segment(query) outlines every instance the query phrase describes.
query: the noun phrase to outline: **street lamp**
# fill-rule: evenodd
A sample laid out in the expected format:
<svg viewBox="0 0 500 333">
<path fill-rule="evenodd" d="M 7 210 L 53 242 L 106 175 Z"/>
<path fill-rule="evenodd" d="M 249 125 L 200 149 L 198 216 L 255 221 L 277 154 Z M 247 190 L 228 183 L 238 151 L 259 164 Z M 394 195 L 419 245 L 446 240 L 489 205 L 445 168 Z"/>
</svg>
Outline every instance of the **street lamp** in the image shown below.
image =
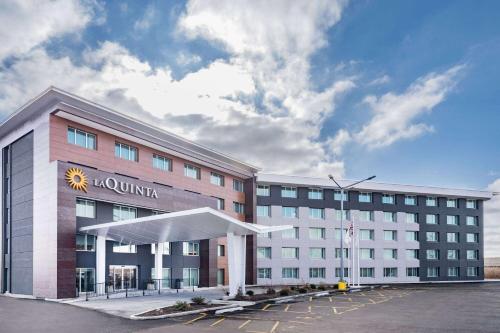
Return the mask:
<svg viewBox="0 0 500 333">
<path fill-rule="evenodd" d="M 343 210 L 344 202 L 344 190 L 348 190 L 354 186 L 363 182 L 371 180 L 375 178 L 376 176 L 374 175 L 365 179 L 358 181 L 346 186 L 341 186 L 334 178 L 331 174 L 327 176 L 337 185 L 341 192 L 341 203 L 340 226 L 340 235 L 341 249 L 340 248 L 341 255 L 340 281 L 344 281 L 344 255 L 343 232 L 343 224 L 344 208 Z"/>
</svg>

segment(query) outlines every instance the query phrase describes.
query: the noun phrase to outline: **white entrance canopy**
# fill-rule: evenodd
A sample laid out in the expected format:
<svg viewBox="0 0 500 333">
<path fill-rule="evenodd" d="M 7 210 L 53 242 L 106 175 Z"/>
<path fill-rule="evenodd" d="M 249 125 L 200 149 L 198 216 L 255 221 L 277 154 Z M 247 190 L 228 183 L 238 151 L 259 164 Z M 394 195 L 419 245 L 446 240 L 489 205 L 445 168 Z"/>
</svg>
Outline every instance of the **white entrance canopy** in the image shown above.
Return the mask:
<svg viewBox="0 0 500 333">
<path fill-rule="evenodd" d="M 96 249 L 96 279 L 98 284 L 105 282 L 105 246 L 106 238 L 126 244 L 133 244 L 138 245 L 158 243 L 210 239 L 215 239 L 221 237 L 227 237 L 227 248 L 229 279 L 229 289 L 230 295 L 235 295 L 240 287 L 243 294 L 245 291 L 246 235 L 252 235 L 291 229 L 292 225 L 270 226 L 265 226 L 243 222 L 229 216 L 221 212 L 208 207 L 155 215 L 139 218 L 105 223 L 79 228 L 80 232 L 97 236 Z M 163 260 L 162 246 L 156 246 L 155 261 L 155 273 L 157 279 L 161 279 Z"/>
</svg>

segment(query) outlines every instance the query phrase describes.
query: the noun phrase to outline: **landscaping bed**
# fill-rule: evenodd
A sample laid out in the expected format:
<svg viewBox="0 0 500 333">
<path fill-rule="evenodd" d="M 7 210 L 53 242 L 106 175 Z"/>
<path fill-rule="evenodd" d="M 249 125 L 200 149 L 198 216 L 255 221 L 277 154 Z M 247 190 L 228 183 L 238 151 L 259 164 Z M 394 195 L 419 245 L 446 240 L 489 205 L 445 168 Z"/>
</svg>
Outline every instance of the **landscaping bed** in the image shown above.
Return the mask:
<svg viewBox="0 0 500 333">
<path fill-rule="evenodd" d="M 160 308 L 152 310 L 135 315 L 135 317 L 154 317 L 180 313 L 187 312 L 195 312 L 198 310 L 214 308 L 220 308 L 222 304 L 213 304 L 207 303 L 205 299 L 201 297 L 193 297 L 190 303 L 183 301 L 179 301 L 174 305 Z"/>
<path fill-rule="evenodd" d="M 332 291 L 337 289 L 337 285 L 321 285 L 317 286 L 313 284 L 309 285 L 299 286 L 284 287 L 278 291 L 272 288 L 268 288 L 265 293 L 260 294 L 256 294 L 251 290 L 247 291 L 246 295 L 243 295 L 240 293 L 234 297 L 234 300 L 239 301 L 248 301 L 255 302 L 273 299 L 281 297 L 293 296 L 303 294 L 326 292 Z"/>
</svg>

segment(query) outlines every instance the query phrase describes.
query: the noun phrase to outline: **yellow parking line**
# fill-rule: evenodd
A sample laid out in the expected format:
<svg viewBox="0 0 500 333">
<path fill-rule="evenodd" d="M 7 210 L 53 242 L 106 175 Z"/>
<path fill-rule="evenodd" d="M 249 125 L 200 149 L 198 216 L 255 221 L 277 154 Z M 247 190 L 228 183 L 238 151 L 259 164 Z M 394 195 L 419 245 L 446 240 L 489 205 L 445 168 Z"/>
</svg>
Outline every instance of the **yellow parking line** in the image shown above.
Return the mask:
<svg viewBox="0 0 500 333">
<path fill-rule="evenodd" d="M 274 333 L 280 323 L 278 320 L 274 325 L 270 331 L 270 333 Z"/>
<path fill-rule="evenodd" d="M 330 297 L 328 298 L 330 302 L 334 302 L 333 301 L 332 297 Z"/>
<path fill-rule="evenodd" d="M 311 295 L 309 298 L 309 302 L 312 302 L 313 299 Z"/>
<path fill-rule="evenodd" d="M 287 312 L 289 310 L 290 306 L 290 304 L 288 304 L 284 310 L 284 312 Z"/>
<path fill-rule="evenodd" d="M 266 311 L 271 305 L 272 304 L 267 304 L 261 309 L 264 311 Z"/>
<path fill-rule="evenodd" d="M 310 306 L 308 306 L 308 312 L 311 313 L 312 311 L 312 307 Z"/>
<path fill-rule="evenodd" d="M 218 320 L 210 325 L 210 327 L 216 326 L 217 325 L 226 319 L 224 318 L 222 318 Z"/>
<path fill-rule="evenodd" d="M 248 320 L 246 321 L 238 327 L 238 329 L 242 329 L 243 328 L 251 322 L 251 320 Z"/>
<path fill-rule="evenodd" d="M 198 320 L 202 319 L 207 316 L 207 313 L 201 313 L 201 315 L 200 316 L 193 319 L 189 321 L 185 322 L 185 325 L 188 325 L 193 323 L 197 321 Z"/>
</svg>

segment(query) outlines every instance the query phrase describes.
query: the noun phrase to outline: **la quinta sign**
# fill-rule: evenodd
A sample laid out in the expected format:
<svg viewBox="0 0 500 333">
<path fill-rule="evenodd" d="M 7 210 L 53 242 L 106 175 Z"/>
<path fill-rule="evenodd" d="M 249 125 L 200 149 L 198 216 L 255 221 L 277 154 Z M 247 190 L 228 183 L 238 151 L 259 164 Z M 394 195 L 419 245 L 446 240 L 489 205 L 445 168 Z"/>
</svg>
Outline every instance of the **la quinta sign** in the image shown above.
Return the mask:
<svg viewBox="0 0 500 333">
<path fill-rule="evenodd" d="M 123 181 L 120 181 L 112 177 L 108 177 L 103 180 L 98 179 L 94 179 L 93 186 L 101 188 L 105 188 L 111 190 L 120 195 L 131 194 L 157 199 L 158 197 L 157 191 L 153 188 L 141 186 Z"/>
</svg>

